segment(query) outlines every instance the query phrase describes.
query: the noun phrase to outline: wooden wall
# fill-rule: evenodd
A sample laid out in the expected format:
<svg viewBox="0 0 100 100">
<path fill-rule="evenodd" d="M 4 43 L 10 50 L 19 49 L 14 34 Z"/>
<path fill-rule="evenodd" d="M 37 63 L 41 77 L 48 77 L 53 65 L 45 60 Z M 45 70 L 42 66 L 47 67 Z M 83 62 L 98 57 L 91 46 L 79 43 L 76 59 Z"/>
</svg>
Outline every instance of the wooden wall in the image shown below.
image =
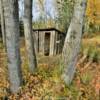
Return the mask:
<svg viewBox="0 0 100 100">
<path fill-rule="evenodd" d="M 64 40 L 64 36 L 63 35 L 58 33 L 58 32 L 54 30 L 52 31 L 35 31 L 33 32 L 34 42 L 35 49 L 36 53 L 38 53 L 42 55 L 46 54 L 45 53 L 45 40 L 46 42 L 45 38 L 45 34 L 51 33 L 50 34 L 50 46 L 48 46 L 49 48 L 49 55 L 52 56 L 57 55 L 55 54 L 60 54 L 62 51 Z M 49 39 L 48 40 L 49 42 Z"/>
</svg>

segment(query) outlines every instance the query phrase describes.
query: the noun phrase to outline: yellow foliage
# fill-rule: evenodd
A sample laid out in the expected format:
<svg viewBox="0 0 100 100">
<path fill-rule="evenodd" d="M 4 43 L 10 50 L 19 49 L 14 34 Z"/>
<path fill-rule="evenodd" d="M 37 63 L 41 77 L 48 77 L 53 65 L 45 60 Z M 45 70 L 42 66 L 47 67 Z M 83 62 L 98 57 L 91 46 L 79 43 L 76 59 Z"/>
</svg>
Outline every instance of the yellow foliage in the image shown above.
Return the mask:
<svg viewBox="0 0 100 100">
<path fill-rule="evenodd" d="M 86 15 L 88 18 L 89 22 L 90 22 L 94 24 L 100 24 L 100 0 L 88 0 L 87 7 Z"/>
</svg>

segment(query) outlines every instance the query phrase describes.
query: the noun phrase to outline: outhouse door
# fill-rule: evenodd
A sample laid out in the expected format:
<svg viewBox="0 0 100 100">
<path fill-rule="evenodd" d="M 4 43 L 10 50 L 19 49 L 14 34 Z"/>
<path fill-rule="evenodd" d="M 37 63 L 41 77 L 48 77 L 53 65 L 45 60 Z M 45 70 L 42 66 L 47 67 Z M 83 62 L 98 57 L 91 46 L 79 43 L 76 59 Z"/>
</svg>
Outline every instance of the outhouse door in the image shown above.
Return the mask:
<svg viewBox="0 0 100 100">
<path fill-rule="evenodd" d="M 46 32 L 45 35 L 45 39 L 44 43 L 45 41 L 44 46 L 44 53 L 47 57 L 49 55 L 50 51 L 50 32 Z"/>
</svg>

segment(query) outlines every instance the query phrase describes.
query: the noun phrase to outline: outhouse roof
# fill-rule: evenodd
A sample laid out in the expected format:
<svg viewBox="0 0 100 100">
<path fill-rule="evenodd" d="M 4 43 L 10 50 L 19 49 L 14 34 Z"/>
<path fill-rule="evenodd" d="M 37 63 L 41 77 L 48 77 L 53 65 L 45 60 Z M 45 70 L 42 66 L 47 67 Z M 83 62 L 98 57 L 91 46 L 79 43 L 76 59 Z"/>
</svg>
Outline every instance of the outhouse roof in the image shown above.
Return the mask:
<svg viewBox="0 0 100 100">
<path fill-rule="evenodd" d="M 55 28 L 42 28 L 38 29 L 33 29 L 33 31 L 56 31 L 60 34 L 67 35 L 63 32 L 62 32 L 59 30 Z"/>
</svg>

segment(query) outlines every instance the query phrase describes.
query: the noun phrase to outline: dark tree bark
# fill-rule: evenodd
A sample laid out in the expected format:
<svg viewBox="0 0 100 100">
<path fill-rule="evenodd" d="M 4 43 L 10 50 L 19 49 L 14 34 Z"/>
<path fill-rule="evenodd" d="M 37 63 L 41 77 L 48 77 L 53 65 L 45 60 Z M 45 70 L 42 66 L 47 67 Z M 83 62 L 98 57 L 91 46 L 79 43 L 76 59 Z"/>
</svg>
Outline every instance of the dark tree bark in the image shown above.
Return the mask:
<svg viewBox="0 0 100 100">
<path fill-rule="evenodd" d="M 19 43 L 20 39 L 19 41 L 19 21 L 18 6 L 18 0 L 3 0 L 4 10 L 5 14 L 4 12 L 5 19 L 6 33 L 7 52 L 8 62 L 8 70 L 9 74 L 10 86 L 11 92 L 14 93 L 18 92 L 20 85 L 21 87 L 22 82 L 22 78 L 21 63 L 20 54 Z"/>
<path fill-rule="evenodd" d="M 5 28 L 5 24 L 4 13 L 3 0 L 0 0 L 0 13 L 1 17 L 0 15 L 1 19 L 1 24 L 2 36 L 3 44 L 6 49 L 6 39 Z"/>
<path fill-rule="evenodd" d="M 67 35 L 65 41 L 63 49 L 62 58 L 63 56 L 64 71 L 62 77 L 67 85 L 69 85 L 71 82 L 74 76 L 74 74 L 76 69 L 75 65 L 76 67 L 77 57 L 79 52 L 81 40 L 82 35 L 82 31 L 83 23 L 84 23 L 83 21 L 85 14 L 87 0 L 76 0 L 76 5 L 75 5 L 73 17 L 70 24 Z"/>
<path fill-rule="evenodd" d="M 24 0 L 24 33 L 25 31 L 24 35 L 25 33 L 25 38 L 27 53 L 28 54 L 29 68 L 29 69 L 32 74 L 37 66 L 36 56 L 34 47 L 34 43 L 32 35 L 32 0 Z"/>
</svg>

